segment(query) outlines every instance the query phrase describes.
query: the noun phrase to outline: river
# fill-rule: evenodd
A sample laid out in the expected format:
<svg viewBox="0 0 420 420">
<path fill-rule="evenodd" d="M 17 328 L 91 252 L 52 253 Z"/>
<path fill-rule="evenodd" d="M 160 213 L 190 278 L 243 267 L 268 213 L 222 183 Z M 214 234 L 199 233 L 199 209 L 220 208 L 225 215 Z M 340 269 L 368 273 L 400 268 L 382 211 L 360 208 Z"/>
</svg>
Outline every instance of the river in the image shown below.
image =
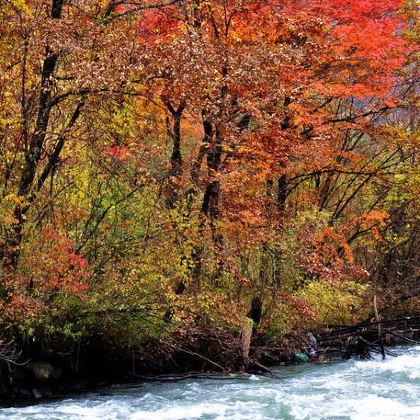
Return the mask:
<svg viewBox="0 0 420 420">
<path fill-rule="evenodd" d="M 274 379 L 258 376 L 250 376 L 246 378 L 222 380 L 196 379 L 162 383 L 152 383 L 108 388 L 95 393 L 22 407 L 0 409 L 0 420 L 191 420 L 195 419 L 212 420 L 263 420 L 267 419 L 298 420 L 420 420 L 420 347 L 395 348 L 396 357 L 388 356 L 384 362 L 379 357 L 368 361 L 351 360 L 346 362 L 320 365 L 314 364 L 276 368 L 279 378 Z"/>
</svg>

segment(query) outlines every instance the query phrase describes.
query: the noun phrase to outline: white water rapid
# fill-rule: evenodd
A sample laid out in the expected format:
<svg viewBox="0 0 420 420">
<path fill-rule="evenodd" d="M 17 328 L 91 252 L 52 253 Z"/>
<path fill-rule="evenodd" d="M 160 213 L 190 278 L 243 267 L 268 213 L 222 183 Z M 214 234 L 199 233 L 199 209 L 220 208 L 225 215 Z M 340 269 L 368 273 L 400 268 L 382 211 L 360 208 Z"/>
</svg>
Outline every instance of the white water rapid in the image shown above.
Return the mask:
<svg viewBox="0 0 420 420">
<path fill-rule="evenodd" d="M 51 402 L 43 402 L 28 406 L 0 409 L 0 420 L 167 420 L 278 420 L 420 420 L 420 347 L 396 348 L 397 357 L 387 357 L 384 362 L 379 358 L 368 361 L 354 361 L 324 365 L 303 365 L 277 368 L 279 379 L 252 376 L 245 379 L 211 380 L 205 379 L 163 383 L 152 383 L 108 388 L 98 392 Z"/>
</svg>

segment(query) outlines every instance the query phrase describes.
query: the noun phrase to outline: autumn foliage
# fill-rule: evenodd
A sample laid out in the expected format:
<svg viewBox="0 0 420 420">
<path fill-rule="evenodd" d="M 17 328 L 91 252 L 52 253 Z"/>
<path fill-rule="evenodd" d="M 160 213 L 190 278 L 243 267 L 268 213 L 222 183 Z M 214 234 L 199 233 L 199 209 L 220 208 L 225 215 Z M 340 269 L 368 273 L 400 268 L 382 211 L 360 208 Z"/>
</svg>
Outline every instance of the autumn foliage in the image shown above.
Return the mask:
<svg viewBox="0 0 420 420">
<path fill-rule="evenodd" d="M 61 333 L 79 341 L 98 334 L 113 347 L 139 347 L 151 337 L 196 337 L 210 325 L 236 336 L 247 318 L 253 318 L 256 334 L 279 336 L 289 330 L 328 323 L 351 322 L 369 314 L 371 294 L 378 294 L 384 307 L 411 289 L 418 290 L 418 249 L 408 244 L 419 242 L 418 197 L 418 11 L 413 3 L 400 0 L 220 0 L 126 1 L 8 0 L 0 3 L 0 285 L 2 324 L 18 340 L 31 334 L 35 342 Z"/>
</svg>

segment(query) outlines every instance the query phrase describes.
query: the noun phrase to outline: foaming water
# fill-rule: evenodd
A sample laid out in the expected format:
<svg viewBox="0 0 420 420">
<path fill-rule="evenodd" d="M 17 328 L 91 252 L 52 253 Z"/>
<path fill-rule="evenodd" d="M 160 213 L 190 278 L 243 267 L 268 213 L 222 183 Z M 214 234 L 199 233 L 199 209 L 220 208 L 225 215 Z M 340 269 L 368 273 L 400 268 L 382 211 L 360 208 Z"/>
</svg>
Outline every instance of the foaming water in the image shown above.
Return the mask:
<svg viewBox="0 0 420 420">
<path fill-rule="evenodd" d="M 356 361 L 327 365 L 301 365 L 277 369 L 280 379 L 270 379 L 252 375 L 246 380 L 192 380 L 170 383 L 155 383 L 109 388 L 101 392 L 64 400 L 16 408 L 0 409 L 0 420 L 195 420 L 271 420 L 420 420 L 420 347 L 397 348 L 398 357 L 389 357 L 385 360 Z"/>
</svg>

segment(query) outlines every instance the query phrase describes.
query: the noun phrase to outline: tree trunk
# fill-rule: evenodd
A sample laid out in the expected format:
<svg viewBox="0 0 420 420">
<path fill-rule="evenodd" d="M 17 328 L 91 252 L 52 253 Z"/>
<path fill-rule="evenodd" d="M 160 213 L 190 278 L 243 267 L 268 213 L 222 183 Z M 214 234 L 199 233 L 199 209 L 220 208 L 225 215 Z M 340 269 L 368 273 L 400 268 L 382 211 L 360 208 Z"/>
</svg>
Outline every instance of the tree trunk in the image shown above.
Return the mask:
<svg viewBox="0 0 420 420">
<path fill-rule="evenodd" d="M 164 95 L 161 98 L 171 115 L 171 123 L 172 127 L 170 127 L 169 118 L 167 119 L 168 123 L 168 134 L 172 141 L 172 152 L 170 161 L 171 167 L 169 174 L 169 188 L 168 195 L 166 199 L 166 205 L 170 208 L 174 208 L 175 205 L 178 199 L 178 178 L 182 175 L 183 169 L 183 162 L 181 148 L 181 124 L 182 116 L 186 106 L 186 104 L 182 101 L 176 110 L 169 100 Z"/>
<path fill-rule="evenodd" d="M 0 256 L 3 261 L 3 266 L 14 268 L 18 262 L 22 237 L 26 216 L 30 208 L 29 197 L 34 184 L 35 177 L 41 156 L 42 149 L 44 144 L 49 123 L 52 105 L 52 80 L 59 56 L 56 52 L 53 52 L 49 46 L 47 46 L 42 71 L 37 119 L 33 136 L 29 148 L 26 152 L 24 165 L 19 184 L 18 194 L 23 203 L 17 204 L 14 210 L 14 215 L 17 221 L 6 239 L 5 244 Z M 53 0 L 52 4 L 51 15 L 52 19 L 60 19 L 63 5 L 63 0 Z M 29 125 L 27 121 L 24 121 L 25 126 Z"/>
</svg>

